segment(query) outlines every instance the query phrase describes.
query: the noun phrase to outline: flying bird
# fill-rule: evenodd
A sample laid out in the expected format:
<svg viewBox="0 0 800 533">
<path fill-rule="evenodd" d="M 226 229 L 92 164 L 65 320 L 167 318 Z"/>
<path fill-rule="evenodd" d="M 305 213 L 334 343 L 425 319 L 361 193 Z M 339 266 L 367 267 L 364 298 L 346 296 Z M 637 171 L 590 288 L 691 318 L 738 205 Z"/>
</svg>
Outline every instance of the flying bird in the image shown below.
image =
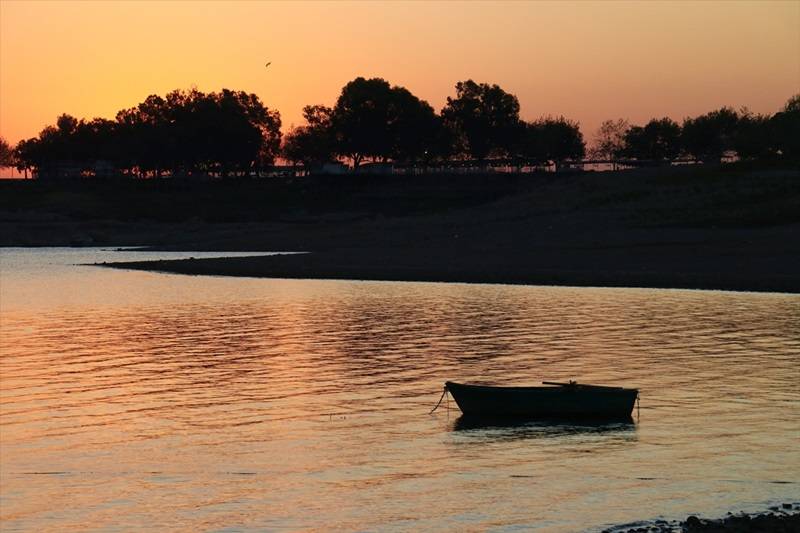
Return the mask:
<svg viewBox="0 0 800 533">
<path fill-rule="evenodd" d="M 271 62 L 267 62 L 265 66 L 265 67 L 269 67 L 271 64 Z"/>
</svg>

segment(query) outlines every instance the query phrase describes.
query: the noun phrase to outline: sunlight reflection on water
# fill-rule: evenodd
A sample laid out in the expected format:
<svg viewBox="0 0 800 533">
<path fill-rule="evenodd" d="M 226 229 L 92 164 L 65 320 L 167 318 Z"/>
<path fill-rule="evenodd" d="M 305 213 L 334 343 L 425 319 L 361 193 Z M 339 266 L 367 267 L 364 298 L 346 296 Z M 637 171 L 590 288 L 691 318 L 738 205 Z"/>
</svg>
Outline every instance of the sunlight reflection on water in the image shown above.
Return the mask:
<svg viewBox="0 0 800 533">
<path fill-rule="evenodd" d="M 793 295 L 664 290 L 568 288 L 450 284 L 238 279 L 179 276 L 75 266 L 96 251 L 2 250 L 0 294 L 1 513 L 4 531 L 97 527 L 199 530 L 224 528 L 454 529 L 517 526 L 569 531 L 660 516 L 677 519 L 691 513 L 717 514 L 797 497 L 800 484 L 798 366 L 800 350 L 800 298 Z M 513 426 L 474 426 L 462 420 L 454 407 L 428 415 L 446 379 L 524 384 L 576 378 L 582 381 L 642 388 L 642 409 L 639 423 L 590 426 L 531 423 Z"/>
</svg>

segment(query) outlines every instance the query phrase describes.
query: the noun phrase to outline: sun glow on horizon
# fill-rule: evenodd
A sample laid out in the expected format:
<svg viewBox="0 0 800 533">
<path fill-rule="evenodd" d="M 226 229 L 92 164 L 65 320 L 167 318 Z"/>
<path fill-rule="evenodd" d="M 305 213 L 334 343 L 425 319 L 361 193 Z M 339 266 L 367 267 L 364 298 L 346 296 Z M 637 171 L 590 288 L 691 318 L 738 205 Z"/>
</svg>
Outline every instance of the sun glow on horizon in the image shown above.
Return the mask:
<svg viewBox="0 0 800 533">
<path fill-rule="evenodd" d="M 212 92 L 224 87 L 256 93 L 269 108 L 280 110 L 285 130 L 301 123 L 304 104 L 333 104 L 342 86 L 357 76 L 380 77 L 408 89 L 440 111 L 456 82 L 465 79 L 495 83 L 519 97 L 522 117 L 529 120 L 546 114 L 563 115 L 578 121 L 588 139 L 603 119 L 623 117 L 640 124 L 652 117 L 669 116 L 677 120 L 726 105 L 764 113 L 776 112 L 800 87 L 800 2 L 682 3 L 420 3 L 112 2 L 29 2 L 2 0 L 0 4 L 0 134 L 12 143 L 35 135 L 63 112 L 80 118 L 113 117 L 118 110 L 136 105 L 148 95 L 193 87 Z"/>
</svg>

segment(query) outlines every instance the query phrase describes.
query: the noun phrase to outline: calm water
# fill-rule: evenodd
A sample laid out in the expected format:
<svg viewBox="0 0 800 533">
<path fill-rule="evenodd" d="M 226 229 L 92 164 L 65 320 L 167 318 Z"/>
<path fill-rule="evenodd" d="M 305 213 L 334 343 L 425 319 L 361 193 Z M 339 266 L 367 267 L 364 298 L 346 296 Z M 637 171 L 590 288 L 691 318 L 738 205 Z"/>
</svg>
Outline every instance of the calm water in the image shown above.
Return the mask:
<svg viewBox="0 0 800 533">
<path fill-rule="evenodd" d="M 74 265 L 123 257 L 122 253 L 62 249 L 26 250 L 3 249 L 0 288 L 1 411 L 0 504 L 3 531 L 63 531 L 84 529 L 227 530 L 316 529 L 359 530 L 507 530 L 534 527 L 547 531 L 575 531 L 650 518 L 682 518 L 691 513 L 713 516 L 800 498 L 800 392 L 800 297 L 791 295 L 662 290 L 590 289 L 451 284 L 236 279 L 166 275 Z M 532 424 L 514 427 L 465 427 L 454 404 L 429 416 L 446 379 L 523 383 L 570 379 L 642 388 L 639 422 L 596 427 Z M 164 256 L 125 251 L 124 258 Z"/>
</svg>

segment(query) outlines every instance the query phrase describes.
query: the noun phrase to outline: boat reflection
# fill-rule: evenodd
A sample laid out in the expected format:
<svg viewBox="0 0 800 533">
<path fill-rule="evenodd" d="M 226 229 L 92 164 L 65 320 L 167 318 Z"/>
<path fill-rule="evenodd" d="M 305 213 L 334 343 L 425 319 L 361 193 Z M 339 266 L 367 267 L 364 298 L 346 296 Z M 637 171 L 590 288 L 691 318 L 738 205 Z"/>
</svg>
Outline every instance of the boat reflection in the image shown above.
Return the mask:
<svg viewBox="0 0 800 533">
<path fill-rule="evenodd" d="M 601 439 L 605 441 L 636 441 L 636 425 L 632 418 L 611 421 L 571 420 L 540 420 L 494 417 L 490 418 L 462 415 L 452 423 L 451 430 L 460 435 L 474 437 L 484 440 L 507 441 L 522 439 L 573 438 L 591 440 Z"/>
</svg>

